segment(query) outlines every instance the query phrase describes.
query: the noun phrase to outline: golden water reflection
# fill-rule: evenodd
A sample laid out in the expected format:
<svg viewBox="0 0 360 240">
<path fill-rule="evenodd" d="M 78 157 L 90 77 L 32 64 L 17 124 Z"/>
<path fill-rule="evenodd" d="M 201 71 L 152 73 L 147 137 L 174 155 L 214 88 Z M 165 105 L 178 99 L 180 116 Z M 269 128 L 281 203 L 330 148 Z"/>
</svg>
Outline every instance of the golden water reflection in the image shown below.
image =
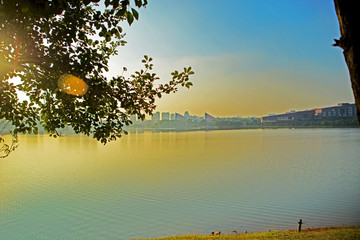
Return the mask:
<svg viewBox="0 0 360 240">
<path fill-rule="evenodd" d="M 66 136 L 54 139 L 45 135 L 21 136 L 19 148 L 7 158 L 0 162 L 0 223 L 20 235 L 29 228 L 36 228 L 37 224 L 47 225 L 53 232 L 35 236 L 50 237 L 62 236 L 66 233 L 68 238 L 84 238 L 98 234 L 108 234 L 109 238 L 116 236 L 146 237 L 166 235 L 174 233 L 206 233 L 206 229 L 220 225 L 224 231 L 240 224 L 248 224 L 248 229 L 261 229 L 267 227 L 288 227 L 289 222 L 304 214 L 309 223 L 316 226 L 327 221 L 360 223 L 359 214 L 360 184 L 358 183 L 360 167 L 357 157 L 360 153 L 356 145 L 360 138 L 359 130 L 257 130 L 151 133 L 131 134 L 104 146 L 91 138 L 83 136 Z M 11 231 L 0 230 L 4 236 L 14 236 Z M 153 233 L 145 235 L 151 228 Z M 93 234 L 87 231 L 94 228 Z"/>
</svg>

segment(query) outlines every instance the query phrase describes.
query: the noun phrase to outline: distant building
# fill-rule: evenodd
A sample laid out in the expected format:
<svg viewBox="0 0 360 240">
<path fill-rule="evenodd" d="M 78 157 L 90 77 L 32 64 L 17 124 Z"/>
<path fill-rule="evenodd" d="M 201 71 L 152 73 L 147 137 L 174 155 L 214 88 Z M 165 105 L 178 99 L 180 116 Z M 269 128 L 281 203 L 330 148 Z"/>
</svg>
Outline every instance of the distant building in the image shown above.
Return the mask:
<svg viewBox="0 0 360 240">
<path fill-rule="evenodd" d="M 288 113 L 277 115 L 275 115 L 264 117 L 261 118 L 261 122 L 265 122 L 263 123 L 270 122 L 274 122 L 293 121 L 297 121 L 310 120 L 314 119 L 315 110 L 310 110 L 306 111 L 301 111 L 293 113 Z"/>
<path fill-rule="evenodd" d="M 215 121 L 216 119 L 216 118 L 207 113 L 205 113 L 205 121 L 211 122 L 209 121 Z"/>
<path fill-rule="evenodd" d="M 314 120 L 330 118 L 348 118 L 353 117 L 353 118 L 357 117 L 356 108 L 355 104 L 345 103 L 341 103 L 336 106 L 323 108 L 319 108 L 310 110 L 302 111 L 292 111 L 288 113 L 276 115 L 272 115 L 265 117 L 261 117 L 261 122 L 266 123 L 276 122 L 291 121 L 299 121 Z"/>
<path fill-rule="evenodd" d="M 131 115 L 130 118 L 130 119 L 132 122 L 136 122 L 137 120 L 137 115 L 133 114 L 135 115 Z"/>
<path fill-rule="evenodd" d="M 315 116 L 324 118 L 327 117 L 355 117 L 357 116 L 355 104 L 344 103 L 340 103 L 336 106 L 330 107 L 325 108 L 315 109 Z"/>
<path fill-rule="evenodd" d="M 170 120 L 176 120 L 175 115 L 175 113 L 171 113 L 170 118 Z"/>
<path fill-rule="evenodd" d="M 201 118 L 197 116 L 193 115 L 195 116 L 191 116 L 191 115 L 186 119 L 190 119 L 197 122 L 201 121 Z"/>
<path fill-rule="evenodd" d="M 178 113 L 175 113 L 175 120 L 186 120 L 185 116 L 182 115 Z"/>
<path fill-rule="evenodd" d="M 162 112 L 161 116 L 161 120 L 170 120 L 170 113 L 168 112 Z"/>
<path fill-rule="evenodd" d="M 151 118 L 152 121 L 160 121 L 160 112 L 157 112 L 153 113 L 153 114 Z"/>
<path fill-rule="evenodd" d="M 189 112 L 187 111 L 185 111 L 184 116 L 187 120 L 190 116 Z"/>
</svg>

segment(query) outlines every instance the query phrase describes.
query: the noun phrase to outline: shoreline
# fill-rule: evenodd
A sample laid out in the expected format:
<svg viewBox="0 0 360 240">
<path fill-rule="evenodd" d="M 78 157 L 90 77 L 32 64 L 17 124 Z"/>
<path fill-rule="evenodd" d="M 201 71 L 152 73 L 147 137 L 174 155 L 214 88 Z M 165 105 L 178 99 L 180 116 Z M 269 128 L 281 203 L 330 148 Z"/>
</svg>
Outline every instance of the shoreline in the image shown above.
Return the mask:
<svg viewBox="0 0 360 240">
<path fill-rule="evenodd" d="M 303 127 L 295 126 L 280 126 L 276 127 L 272 126 L 263 126 L 261 127 L 252 127 L 230 128 L 189 128 L 185 129 L 167 128 L 129 128 L 125 129 L 126 131 L 130 133 L 157 132 L 184 132 L 205 131 L 216 131 L 221 130 L 219 131 L 230 130 L 267 130 L 288 129 L 359 129 L 360 127 L 360 126 L 340 126 L 336 127 L 328 126 L 301 126 Z"/>
<path fill-rule="evenodd" d="M 244 239 L 249 240 L 260 240 L 264 239 L 271 240 L 295 239 L 304 240 L 313 240 L 317 239 L 334 240 L 349 240 L 360 239 L 360 225 L 353 225 L 351 226 L 341 226 L 327 227 L 305 228 L 300 232 L 295 229 L 284 230 L 278 231 L 274 230 L 274 231 L 254 233 L 239 233 L 215 235 L 216 236 L 206 235 L 183 235 L 166 237 L 146 239 L 135 239 L 138 240 L 173 240 L 177 239 L 186 240 L 202 240 L 213 239 L 240 240 Z"/>
</svg>

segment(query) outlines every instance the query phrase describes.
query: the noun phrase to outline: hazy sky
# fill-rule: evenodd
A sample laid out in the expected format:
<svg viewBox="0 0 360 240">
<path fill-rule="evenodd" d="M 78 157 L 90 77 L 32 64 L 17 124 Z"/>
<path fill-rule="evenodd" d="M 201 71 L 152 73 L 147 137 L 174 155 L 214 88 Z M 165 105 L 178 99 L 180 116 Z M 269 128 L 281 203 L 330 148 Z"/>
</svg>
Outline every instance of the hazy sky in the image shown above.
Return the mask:
<svg viewBox="0 0 360 240">
<path fill-rule="evenodd" d="M 188 110 L 190 114 L 201 115 L 207 112 L 215 116 L 262 116 L 272 113 L 280 113 L 294 109 L 298 110 L 335 105 L 340 102 L 354 102 L 348 74 L 341 49 L 330 46 L 335 38 L 340 38 L 339 28 L 332 0 L 180 0 L 150 0 L 147 8 L 139 11 L 141 18 L 130 27 L 125 28 L 127 45 L 119 49 L 119 55 L 113 58 L 110 65 L 110 75 L 117 75 L 124 65 L 129 69 L 129 74 L 141 67 L 141 60 L 144 54 L 154 57 L 154 71 L 165 81 L 171 80 L 170 71 L 191 66 L 195 72 L 192 81 L 195 85 L 190 89 L 180 89 L 178 93 L 165 96 L 159 100 L 157 110 L 182 113 Z"/>
</svg>

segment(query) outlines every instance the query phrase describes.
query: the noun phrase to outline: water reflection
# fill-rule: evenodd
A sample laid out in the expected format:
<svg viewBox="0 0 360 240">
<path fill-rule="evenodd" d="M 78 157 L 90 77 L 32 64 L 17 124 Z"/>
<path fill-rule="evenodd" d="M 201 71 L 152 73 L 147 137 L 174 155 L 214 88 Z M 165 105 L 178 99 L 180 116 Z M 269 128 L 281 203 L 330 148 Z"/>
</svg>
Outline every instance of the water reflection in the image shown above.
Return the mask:
<svg viewBox="0 0 360 240">
<path fill-rule="evenodd" d="M 304 227 L 360 223 L 360 164 L 358 160 L 360 135 L 359 129 L 323 129 L 319 130 L 256 130 L 141 133 L 127 135 L 118 141 L 103 145 L 90 138 L 82 136 L 67 136 L 56 140 L 46 136 L 21 136 L 21 147 L 8 158 L 0 162 L 0 226 L 0 235 L 6 239 L 27 237 L 32 238 L 107 238 L 156 237 L 174 234 L 198 233 L 207 234 L 215 228 L 229 233 L 234 229 L 253 231 L 263 231 L 269 229 L 296 228 L 297 218 L 303 218 L 306 223 Z"/>
</svg>

